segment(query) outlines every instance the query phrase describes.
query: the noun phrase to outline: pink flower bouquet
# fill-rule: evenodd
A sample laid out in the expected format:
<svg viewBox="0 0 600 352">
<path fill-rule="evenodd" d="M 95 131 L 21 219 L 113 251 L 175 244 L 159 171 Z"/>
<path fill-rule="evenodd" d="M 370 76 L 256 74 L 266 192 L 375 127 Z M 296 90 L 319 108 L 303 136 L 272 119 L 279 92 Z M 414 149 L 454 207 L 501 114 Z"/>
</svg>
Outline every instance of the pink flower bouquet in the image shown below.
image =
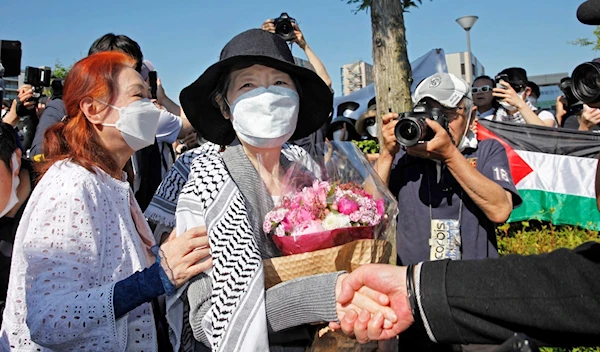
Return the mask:
<svg viewBox="0 0 600 352">
<path fill-rule="evenodd" d="M 314 181 L 311 187 L 306 187 L 288 196 L 283 196 L 273 210 L 267 214 L 263 226 L 264 233 L 271 235 L 275 244 L 284 255 L 290 255 L 330 248 L 361 239 L 374 239 L 374 228 L 382 221 L 385 211 L 383 198 L 376 200 L 358 184 L 353 182 L 341 183 L 337 182 L 331 183 L 324 181 Z"/>
</svg>

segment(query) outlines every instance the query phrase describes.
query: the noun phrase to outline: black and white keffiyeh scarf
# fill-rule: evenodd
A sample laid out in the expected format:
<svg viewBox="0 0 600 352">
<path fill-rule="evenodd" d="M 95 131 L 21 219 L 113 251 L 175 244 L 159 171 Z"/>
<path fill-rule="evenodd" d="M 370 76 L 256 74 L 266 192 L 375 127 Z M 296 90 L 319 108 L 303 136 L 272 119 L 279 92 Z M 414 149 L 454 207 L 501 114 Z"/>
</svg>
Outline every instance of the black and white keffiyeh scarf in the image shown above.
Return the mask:
<svg viewBox="0 0 600 352">
<path fill-rule="evenodd" d="M 207 142 L 201 146 L 190 150 L 180 156 L 169 171 L 159 186 L 144 214 L 148 220 L 156 224 L 161 224 L 171 228 L 175 228 L 175 215 L 177 202 L 181 191 L 188 178 L 193 160 L 202 155 L 216 153 L 222 148 L 218 145 L 213 143 Z"/>
<path fill-rule="evenodd" d="M 518 111 L 511 115 L 508 114 L 507 110 L 503 107 L 499 107 L 494 116 L 493 121 L 507 122 L 520 123 L 525 124 L 526 122 L 522 116 Z M 537 112 L 538 108 L 532 105 L 529 101 L 525 101 L 528 106 L 532 111 Z"/>
<path fill-rule="evenodd" d="M 276 256 L 278 251 L 269 241 L 262 231 L 262 222 L 267 212 L 272 209 L 273 203 L 260 177 L 246 156 L 241 146 L 230 147 L 223 153 L 206 153 L 197 157 L 192 163 L 188 181 L 182 189 L 177 206 L 177 219 L 186 219 L 186 228 L 206 224 L 213 261 L 213 267 L 211 272 L 212 286 L 211 305 L 202 322 L 203 328 L 213 351 L 269 351 L 269 345 L 266 315 L 264 281 L 262 259 Z M 304 164 L 307 160 L 305 151 L 299 147 L 285 145 L 282 151 L 281 164 L 297 161 Z"/>
</svg>

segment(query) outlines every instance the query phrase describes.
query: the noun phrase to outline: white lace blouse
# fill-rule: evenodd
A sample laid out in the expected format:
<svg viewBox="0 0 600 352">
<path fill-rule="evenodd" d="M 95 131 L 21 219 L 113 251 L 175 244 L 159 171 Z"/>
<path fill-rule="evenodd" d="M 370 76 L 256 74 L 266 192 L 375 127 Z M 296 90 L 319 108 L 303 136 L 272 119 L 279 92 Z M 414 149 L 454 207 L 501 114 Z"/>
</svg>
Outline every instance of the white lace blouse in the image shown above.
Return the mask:
<svg viewBox="0 0 600 352">
<path fill-rule="evenodd" d="M 127 182 L 120 181 L 99 170 L 97 175 L 69 161 L 61 161 L 54 164 L 42 178 L 32 194 L 24 213 L 16 235 L 7 298 L 0 335 L 0 350 L 29 351 L 156 351 L 157 347 L 155 327 L 151 305 L 144 303 L 118 319 L 114 318 L 113 291 L 115 283 L 147 267 L 145 248 L 137 231 L 130 211 L 142 212 L 133 200 L 134 209 L 130 208 L 130 199 L 133 195 Z"/>
</svg>

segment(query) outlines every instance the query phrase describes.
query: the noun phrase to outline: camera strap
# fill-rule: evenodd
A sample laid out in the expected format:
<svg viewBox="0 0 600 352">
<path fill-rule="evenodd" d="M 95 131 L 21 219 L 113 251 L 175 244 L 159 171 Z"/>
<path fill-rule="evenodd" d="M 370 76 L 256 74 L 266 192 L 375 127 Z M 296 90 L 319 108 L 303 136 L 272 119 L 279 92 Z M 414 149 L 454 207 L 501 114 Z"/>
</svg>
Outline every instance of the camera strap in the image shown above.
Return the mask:
<svg viewBox="0 0 600 352">
<path fill-rule="evenodd" d="M 460 230 L 462 217 L 463 199 L 464 191 L 461 189 L 459 196 L 460 200 L 458 215 L 458 219 L 434 219 L 432 212 L 432 195 L 429 171 L 429 166 L 425 175 L 427 179 L 429 202 L 430 226 L 430 237 L 429 241 L 430 249 L 430 261 L 446 259 L 461 260 L 461 248 L 462 240 Z"/>
</svg>

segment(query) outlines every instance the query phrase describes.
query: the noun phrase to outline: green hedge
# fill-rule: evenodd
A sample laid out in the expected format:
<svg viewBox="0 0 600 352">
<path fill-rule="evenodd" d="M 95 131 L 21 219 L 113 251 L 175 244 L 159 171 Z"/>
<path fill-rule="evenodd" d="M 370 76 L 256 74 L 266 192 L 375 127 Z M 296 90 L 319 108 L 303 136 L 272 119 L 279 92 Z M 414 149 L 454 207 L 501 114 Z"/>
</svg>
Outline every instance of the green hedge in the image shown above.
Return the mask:
<svg viewBox="0 0 600 352">
<path fill-rule="evenodd" d="M 574 248 L 581 244 L 590 241 L 600 242 L 600 232 L 585 229 L 574 226 L 555 226 L 551 223 L 535 221 L 525 221 L 518 223 L 505 223 L 497 227 L 498 248 L 501 255 L 512 254 L 519 254 L 524 255 L 546 253 L 559 248 Z M 600 347 L 590 348 L 581 347 L 572 349 L 558 348 L 542 348 L 541 351 L 548 352 L 583 352 L 600 351 Z"/>
</svg>

